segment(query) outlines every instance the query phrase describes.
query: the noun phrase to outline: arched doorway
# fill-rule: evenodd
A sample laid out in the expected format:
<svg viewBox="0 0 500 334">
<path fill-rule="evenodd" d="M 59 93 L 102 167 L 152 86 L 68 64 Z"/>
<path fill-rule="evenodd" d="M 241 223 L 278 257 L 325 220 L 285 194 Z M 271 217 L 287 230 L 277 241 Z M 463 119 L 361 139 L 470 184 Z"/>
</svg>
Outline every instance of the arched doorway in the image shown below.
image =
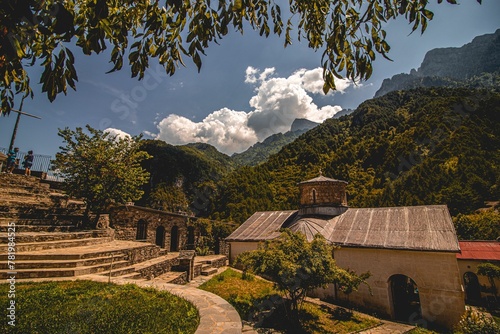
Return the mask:
<svg viewBox="0 0 500 334">
<path fill-rule="evenodd" d="M 172 252 L 177 252 L 179 249 L 179 241 L 178 228 L 177 226 L 173 226 L 171 230 L 170 250 Z"/>
<path fill-rule="evenodd" d="M 137 228 L 136 239 L 137 240 L 145 241 L 147 238 L 147 223 L 146 221 L 141 219 L 137 224 Z"/>
<path fill-rule="evenodd" d="M 465 272 L 463 278 L 465 287 L 466 297 L 466 303 L 477 306 L 481 304 L 481 297 L 480 284 L 478 278 L 476 274 L 472 272 Z"/>
<path fill-rule="evenodd" d="M 187 245 L 186 245 L 188 250 L 194 250 L 195 248 L 195 230 L 193 226 L 189 226 L 188 228 L 188 232 Z"/>
<path fill-rule="evenodd" d="M 160 246 L 161 248 L 165 248 L 165 228 L 162 226 L 158 226 L 156 230 L 156 245 Z"/>
<path fill-rule="evenodd" d="M 405 275 L 398 274 L 390 277 L 389 283 L 392 298 L 394 319 L 400 321 L 410 323 L 416 323 L 420 319 L 422 319 L 422 315 L 418 288 L 415 282 L 409 277 Z"/>
</svg>

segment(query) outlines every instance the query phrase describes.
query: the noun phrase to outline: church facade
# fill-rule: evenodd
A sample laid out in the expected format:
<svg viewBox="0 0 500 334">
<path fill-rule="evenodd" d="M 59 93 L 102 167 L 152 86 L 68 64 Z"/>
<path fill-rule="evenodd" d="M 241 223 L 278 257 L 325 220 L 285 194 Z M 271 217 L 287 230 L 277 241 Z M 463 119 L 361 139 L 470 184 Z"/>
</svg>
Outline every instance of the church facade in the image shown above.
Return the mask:
<svg viewBox="0 0 500 334">
<path fill-rule="evenodd" d="M 370 289 L 364 286 L 349 296 L 349 301 L 363 308 L 372 310 L 383 316 L 399 321 L 417 324 L 426 328 L 430 323 L 450 328 L 458 322 L 465 310 L 464 293 L 456 257 L 460 250 L 458 239 L 447 207 L 443 205 L 377 208 L 349 208 L 347 204 L 346 189 L 347 182 L 321 176 L 299 183 L 300 205 L 299 210 L 256 212 L 226 239 L 230 246 L 230 261 L 233 262 L 237 255 L 245 251 L 257 249 L 259 243 L 278 237 L 280 228 L 288 228 L 295 232 L 302 232 L 309 241 L 319 232 L 332 244 L 338 247 L 332 252 L 338 266 L 360 273 L 369 271 L 372 275 L 368 280 Z M 333 286 L 318 290 L 313 294 L 318 297 L 345 300 L 345 296 Z"/>
</svg>

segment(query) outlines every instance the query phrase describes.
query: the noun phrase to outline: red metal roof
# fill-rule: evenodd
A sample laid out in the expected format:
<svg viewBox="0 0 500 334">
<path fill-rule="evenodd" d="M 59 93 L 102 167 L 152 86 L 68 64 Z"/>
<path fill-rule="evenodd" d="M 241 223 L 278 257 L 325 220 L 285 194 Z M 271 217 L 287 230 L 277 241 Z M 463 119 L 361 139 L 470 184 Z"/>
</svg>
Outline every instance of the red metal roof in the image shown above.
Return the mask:
<svg viewBox="0 0 500 334">
<path fill-rule="evenodd" d="M 500 242 L 496 241 L 459 241 L 459 245 L 462 253 L 457 253 L 457 259 L 466 259 L 485 260 L 489 260 L 500 261 Z"/>
</svg>

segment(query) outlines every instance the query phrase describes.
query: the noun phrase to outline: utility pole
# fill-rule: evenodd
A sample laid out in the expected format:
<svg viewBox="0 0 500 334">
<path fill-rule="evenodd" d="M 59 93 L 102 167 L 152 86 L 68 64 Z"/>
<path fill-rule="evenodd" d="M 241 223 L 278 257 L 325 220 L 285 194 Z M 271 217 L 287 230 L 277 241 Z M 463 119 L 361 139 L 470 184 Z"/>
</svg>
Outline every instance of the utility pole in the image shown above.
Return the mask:
<svg viewBox="0 0 500 334">
<path fill-rule="evenodd" d="M 20 116 L 23 115 L 39 119 L 41 119 L 40 117 L 27 113 L 23 112 L 19 110 L 12 109 L 10 110 L 17 113 L 17 116 L 14 129 L 12 135 L 8 151 L 10 151 L 13 149 L 16 135 L 17 133 L 18 125 L 20 120 Z M 21 107 L 22 109 L 22 104 Z"/>
</svg>

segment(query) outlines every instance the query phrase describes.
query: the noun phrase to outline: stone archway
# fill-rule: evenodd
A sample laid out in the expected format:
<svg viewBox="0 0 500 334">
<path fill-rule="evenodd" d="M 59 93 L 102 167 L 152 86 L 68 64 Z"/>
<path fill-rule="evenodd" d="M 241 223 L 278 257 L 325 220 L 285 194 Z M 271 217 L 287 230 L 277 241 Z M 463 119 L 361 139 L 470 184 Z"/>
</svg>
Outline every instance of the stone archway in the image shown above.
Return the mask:
<svg viewBox="0 0 500 334">
<path fill-rule="evenodd" d="M 472 272 L 465 272 L 463 276 L 464 286 L 465 286 L 466 302 L 468 304 L 477 306 L 481 304 L 481 295 L 480 284 L 478 278 L 476 274 Z"/>
<path fill-rule="evenodd" d="M 158 226 L 156 229 L 156 237 L 155 244 L 162 248 L 165 248 L 165 228 L 162 226 Z"/>
<path fill-rule="evenodd" d="M 178 227 L 174 225 L 171 230 L 170 241 L 170 250 L 171 252 L 175 252 L 179 251 L 179 236 Z"/>
<path fill-rule="evenodd" d="M 418 288 L 415 282 L 408 276 L 400 274 L 396 274 L 389 278 L 389 285 L 390 293 L 392 298 L 393 316 L 394 320 L 410 323 L 415 323 L 422 318 L 422 313 Z"/>
<path fill-rule="evenodd" d="M 142 219 L 138 221 L 137 225 L 136 240 L 140 241 L 144 241 L 147 240 L 147 228 L 148 222 Z"/>
</svg>

